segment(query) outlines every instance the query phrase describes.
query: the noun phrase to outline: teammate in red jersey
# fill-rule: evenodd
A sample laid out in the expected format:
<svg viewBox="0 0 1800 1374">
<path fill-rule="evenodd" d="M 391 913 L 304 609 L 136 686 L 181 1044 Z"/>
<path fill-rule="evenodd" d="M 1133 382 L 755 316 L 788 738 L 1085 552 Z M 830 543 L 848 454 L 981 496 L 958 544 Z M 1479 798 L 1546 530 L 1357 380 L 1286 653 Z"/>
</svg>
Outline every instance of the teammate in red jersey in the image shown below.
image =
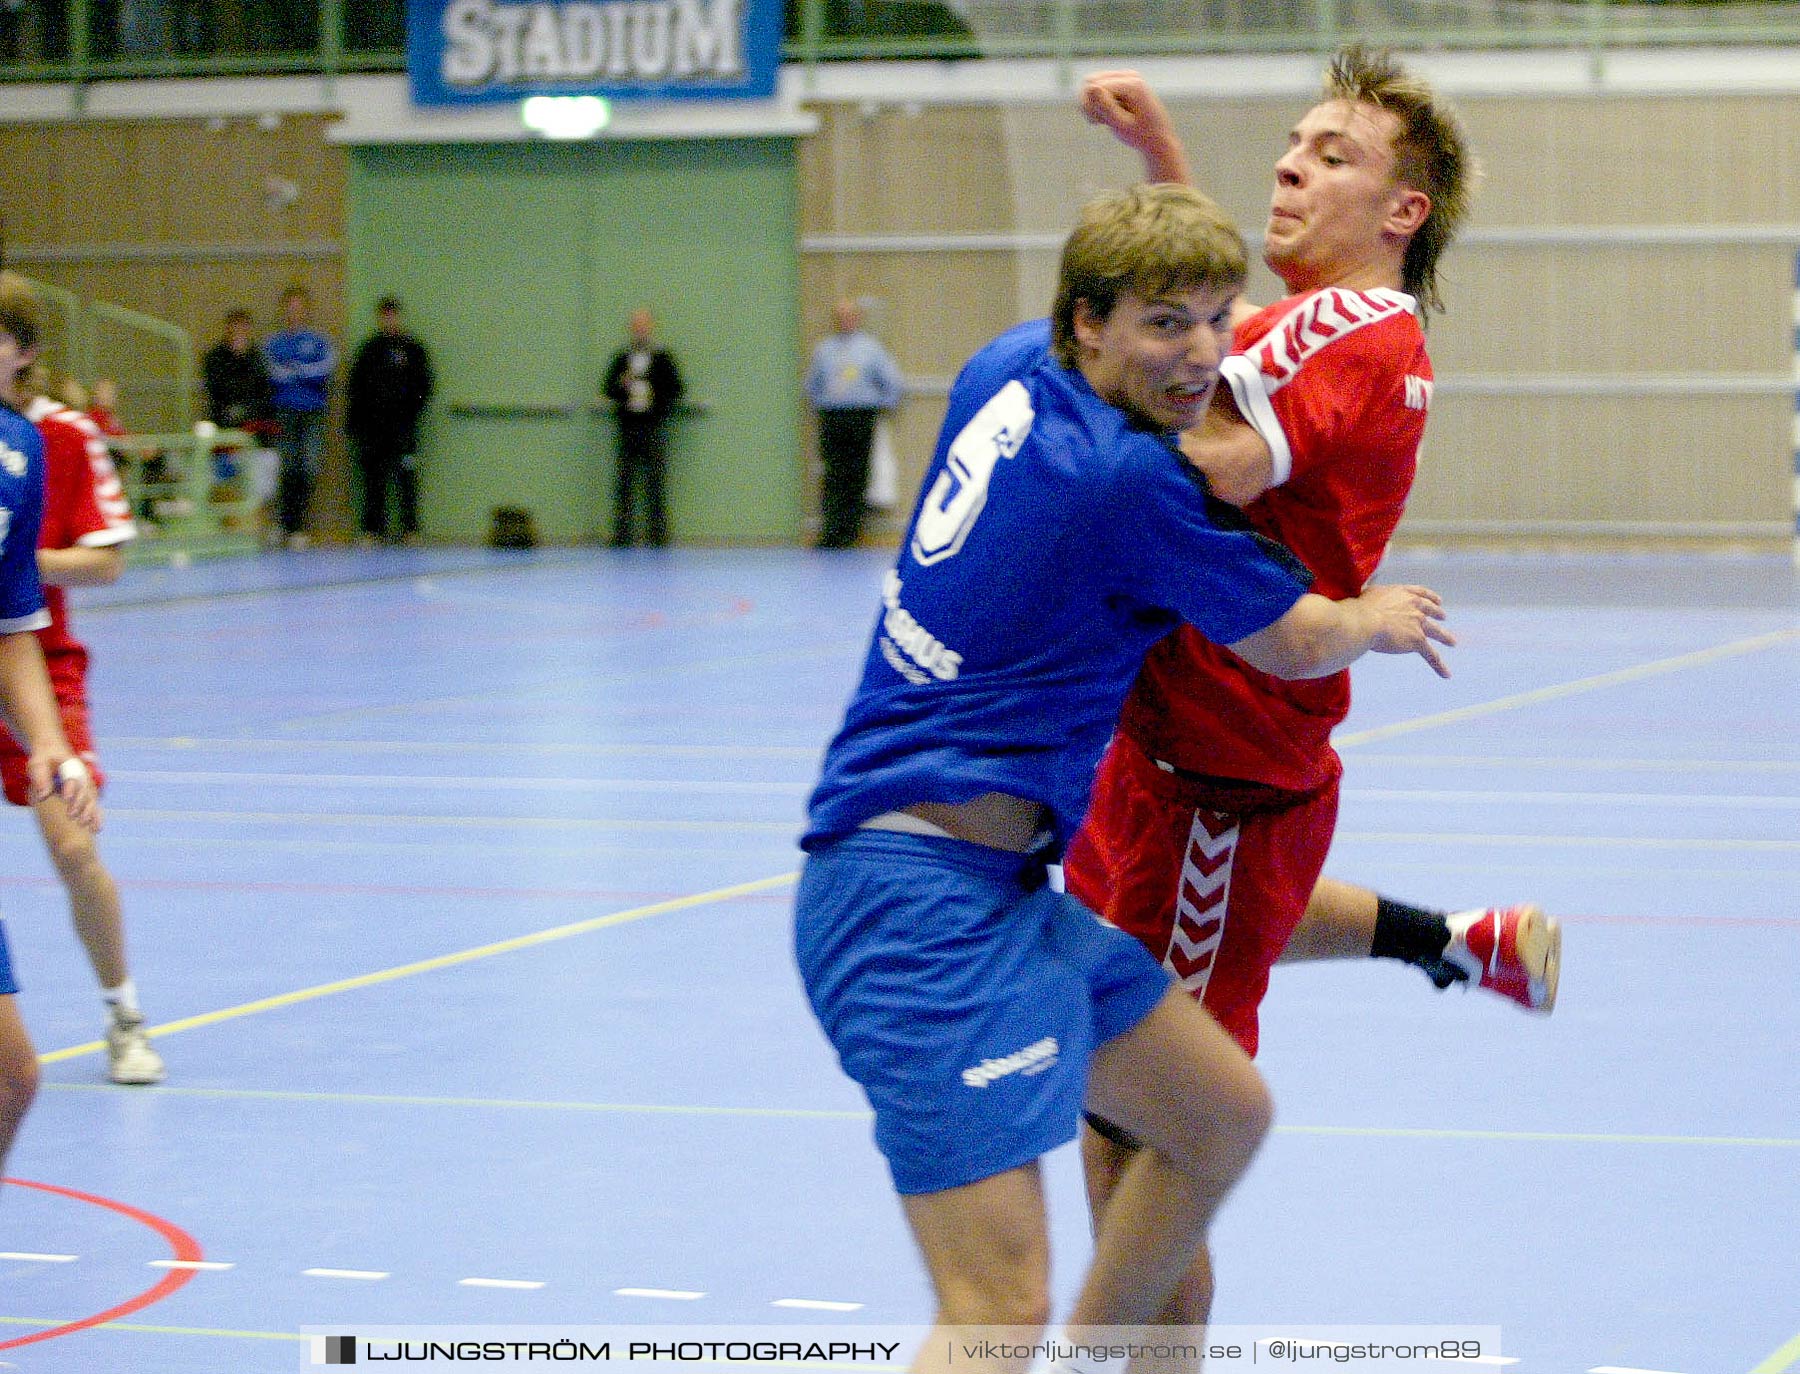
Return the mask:
<svg viewBox="0 0 1800 1374">
<path fill-rule="evenodd" d="M 1089 816 L 1064 859 L 1067 890 L 1145 943 L 1251 1055 L 1257 1048 L 1257 1010 L 1277 959 L 1395 957 L 1420 966 L 1440 985 L 1471 980 L 1541 1012 L 1553 1005 L 1560 954 L 1559 927 L 1531 906 L 1448 915 L 1389 900 L 1370 890 L 1320 877 L 1336 821 L 1341 764 L 1329 738 L 1350 707 L 1348 674 L 1305 683 L 1276 681 L 1182 628 L 1153 649 L 1124 709 L 1116 738 L 1100 768 Z M 1369 581 L 1399 520 L 1413 479 L 1434 383 L 1420 316 L 1440 306 L 1435 265 L 1464 218 L 1475 172 L 1458 122 L 1426 86 L 1387 57 L 1351 47 L 1333 59 L 1322 101 L 1300 119 L 1276 168 L 1264 258 L 1293 295 L 1263 310 L 1241 305 L 1215 406 L 1182 445 L 1220 497 L 1241 507 L 1253 528 L 1286 544 L 1315 574 L 1321 594 L 1353 596 Z M 1084 111 L 1142 154 L 1152 180 L 1191 181 L 1185 155 L 1164 107 L 1135 72 L 1090 77 L 1081 93 Z M 1083 1145 L 1097 1210 L 1133 1149 L 1129 1139 L 1091 1116 Z M 1211 1299 L 1211 1267 L 1202 1254 L 1167 1316 L 1186 1323 L 1204 1322 Z"/>
<path fill-rule="evenodd" d="M 44 509 L 37 558 L 51 624 L 38 632 L 67 737 L 101 786 L 105 780 L 94 753 L 85 690 L 88 651 L 71 633 L 65 587 L 111 584 L 124 568 L 124 547 L 136 534 L 128 502 L 99 428 L 87 417 L 43 395 L 43 375 L 35 369 L 21 379 L 32 398 L 23 410 L 44 437 L 46 451 Z M 58 799 L 31 801 L 27 789 L 26 756 L 9 734 L 0 735 L 0 780 L 8 803 L 31 807 L 69 900 L 72 919 L 109 1009 L 106 1037 L 111 1081 L 125 1085 L 162 1082 L 166 1068 L 143 1030 L 144 1020 L 126 958 L 121 902 L 116 883 L 101 860 L 93 831 L 75 823 Z"/>
<path fill-rule="evenodd" d="M 63 735 L 57 704 L 35 631 L 48 624 L 36 563 L 35 546 L 43 494 L 41 434 L 14 408 L 16 375 L 34 357 L 43 319 L 25 282 L 11 272 L 0 272 L 0 710 L 29 747 L 26 771 L 32 801 L 47 801 L 54 797 L 74 824 L 93 829 L 101 819 L 95 781 Z M 38 1087 L 39 1073 L 35 1050 L 16 1004 L 17 988 L 3 930 L 0 926 L 0 1171 Z"/>
</svg>

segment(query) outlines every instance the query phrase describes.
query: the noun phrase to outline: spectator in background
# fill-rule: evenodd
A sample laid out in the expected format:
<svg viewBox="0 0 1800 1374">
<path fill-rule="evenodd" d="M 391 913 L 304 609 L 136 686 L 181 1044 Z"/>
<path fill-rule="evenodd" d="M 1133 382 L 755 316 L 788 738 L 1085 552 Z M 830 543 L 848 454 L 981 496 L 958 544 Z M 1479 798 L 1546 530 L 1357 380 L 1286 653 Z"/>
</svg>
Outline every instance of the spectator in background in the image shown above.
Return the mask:
<svg viewBox="0 0 1800 1374">
<path fill-rule="evenodd" d="M 817 548 L 840 549 L 855 546 L 861 530 L 875 425 L 881 413 L 895 407 L 903 397 L 904 383 L 896 363 L 883 346 L 862 328 L 863 312 L 858 302 L 847 298 L 837 301 L 833 313 L 836 332 L 817 344 L 805 381 L 806 396 L 818 412 L 819 444 L 822 467 L 821 528 Z"/>
<path fill-rule="evenodd" d="M 635 493 L 641 488 L 645 513 L 646 544 L 662 548 L 667 542 L 665 495 L 667 421 L 685 386 L 672 353 L 654 341 L 654 319 L 650 309 L 639 307 L 629 318 L 630 343 L 613 358 L 603 383 L 603 394 L 617 406 L 618 442 L 613 548 L 628 548 L 634 543 Z"/>
<path fill-rule="evenodd" d="M 336 348 L 328 337 L 310 326 L 312 301 L 306 289 L 294 285 L 283 294 L 281 304 L 285 327 L 265 341 L 264 354 L 273 388 L 272 401 L 277 430 L 275 443 L 280 458 L 278 516 L 287 547 L 298 550 L 307 546 L 307 519 L 322 455 L 330 384 L 337 364 Z"/>
<path fill-rule="evenodd" d="M 265 444 L 275 434 L 271 382 L 264 354 L 256 345 L 251 313 L 239 307 L 226 314 L 223 337 L 205 354 L 202 363 L 208 420 L 218 428 L 254 434 L 259 442 L 248 450 L 224 449 L 215 455 L 215 471 L 221 482 L 243 477 L 243 498 L 254 520 L 275 492 L 279 458 Z"/>
<path fill-rule="evenodd" d="M 223 337 L 204 355 L 202 366 L 208 417 L 219 429 L 247 429 L 272 419 L 272 386 L 267 362 L 255 342 L 252 319 L 247 309 L 234 309 L 225 316 Z"/>
<path fill-rule="evenodd" d="M 388 493 L 391 485 L 398 491 L 400 539 L 411 540 L 418 535 L 417 454 L 419 419 L 434 390 L 433 373 L 425 346 L 403 328 L 401 301 L 388 295 L 377 304 L 377 330 L 361 345 L 348 376 L 347 425 L 363 480 L 362 532 L 365 543 L 388 538 Z"/>
</svg>

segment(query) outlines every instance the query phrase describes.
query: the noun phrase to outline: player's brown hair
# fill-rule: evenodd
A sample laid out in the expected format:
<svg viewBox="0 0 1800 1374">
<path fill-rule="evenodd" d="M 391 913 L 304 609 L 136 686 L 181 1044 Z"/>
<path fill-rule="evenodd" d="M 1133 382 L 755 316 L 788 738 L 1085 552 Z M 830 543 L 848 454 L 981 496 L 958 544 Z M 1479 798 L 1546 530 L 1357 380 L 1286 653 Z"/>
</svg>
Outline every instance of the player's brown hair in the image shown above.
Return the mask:
<svg viewBox="0 0 1800 1374">
<path fill-rule="evenodd" d="M 1052 315 L 1052 348 L 1058 360 L 1073 369 L 1080 356 L 1074 325 L 1077 303 L 1083 301 L 1102 319 L 1109 316 L 1122 295 L 1130 293 L 1146 298 L 1201 289 L 1239 290 L 1248 272 L 1243 239 L 1218 205 L 1191 187 L 1164 182 L 1104 193 L 1088 202 L 1064 245 Z"/>
<path fill-rule="evenodd" d="M 0 271 L 0 329 L 10 335 L 22 350 L 34 350 L 38 345 L 44 329 L 44 315 L 39 301 L 26 280 L 18 274 L 10 271 Z"/>
<path fill-rule="evenodd" d="M 1432 206 L 1426 220 L 1410 241 L 1404 258 L 1402 283 L 1426 314 L 1445 310 L 1437 279 L 1438 261 L 1466 220 L 1480 172 L 1460 119 L 1423 78 L 1411 74 L 1387 50 L 1374 51 L 1356 43 L 1338 51 L 1327 70 L 1323 98 L 1365 103 L 1393 113 L 1402 125 L 1394 140 L 1396 181 L 1427 196 Z"/>
</svg>

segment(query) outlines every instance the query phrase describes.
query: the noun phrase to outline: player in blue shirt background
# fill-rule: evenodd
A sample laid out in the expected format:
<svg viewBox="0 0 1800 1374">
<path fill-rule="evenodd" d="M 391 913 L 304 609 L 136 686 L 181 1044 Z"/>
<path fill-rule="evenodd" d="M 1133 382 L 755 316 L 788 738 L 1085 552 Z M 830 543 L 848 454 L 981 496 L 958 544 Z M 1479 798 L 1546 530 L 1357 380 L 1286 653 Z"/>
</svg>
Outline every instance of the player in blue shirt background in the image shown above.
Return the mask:
<svg viewBox="0 0 1800 1374">
<path fill-rule="evenodd" d="M 1382 587 L 1340 603 L 1309 594 L 1307 572 L 1278 546 L 1234 527 L 1172 442 L 1206 410 L 1229 339 L 1228 312 L 1246 272 L 1242 239 L 1213 203 L 1189 188 L 1165 185 L 1107 194 L 1086 206 L 1063 251 L 1053 320 L 1016 327 L 976 354 L 954 384 L 936 454 L 897 565 L 888 575 L 865 669 L 810 803 L 795 928 L 798 963 L 816 1016 L 875 1111 L 875 1133 L 935 1287 L 939 1330 L 916 1357 L 919 1369 L 948 1364 L 950 1328 L 1002 1327 L 1033 1335 L 1049 1321 L 1049 1247 L 1039 1157 L 1073 1137 L 1084 1101 L 1147 1142 L 1105 1212 L 1069 1331 L 1151 1323 L 1198 1250 L 1213 1212 L 1248 1165 L 1271 1120 L 1268 1093 L 1249 1059 L 1136 942 L 1044 884 L 1044 870 L 1080 822 L 1094 769 L 1146 650 L 1181 619 L 1280 677 L 1335 673 L 1365 652 L 1418 653 L 1445 672 L 1432 641 L 1451 643 L 1437 595 L 1421 587 Z"/>
<path fill-rule="evenodd" d="M 39 579 L 36 552 L 43 500 L 43 441 L 35 425 L 5 403 L 0 403 L 0 705 L 9 727 L 29 752 L 30 799 L 35 803 L 60 794 L 74 821 L 97 830 L 101 814 L 97 794 L 86 766 L 69 747 L 35 630 L 50 624 Z M 38 1073 L 35 1051 L 16 1007 L 17 986 L 4 933 L 0 925 L 0 1172 L 37 1087 Z M 0 390 L 10 391 L 12 379 L 35 358 L 40 325 L 32 296 L 17 277 L 0 273 Z"/>
</svg>

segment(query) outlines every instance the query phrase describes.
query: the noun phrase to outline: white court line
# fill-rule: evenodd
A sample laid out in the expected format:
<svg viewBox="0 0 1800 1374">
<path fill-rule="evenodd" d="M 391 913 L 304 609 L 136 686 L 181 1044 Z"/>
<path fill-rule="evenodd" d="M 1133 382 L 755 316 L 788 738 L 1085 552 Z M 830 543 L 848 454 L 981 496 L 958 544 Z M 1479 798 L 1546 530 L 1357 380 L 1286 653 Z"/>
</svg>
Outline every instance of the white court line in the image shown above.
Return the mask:
<svg viewBox="0 0 1800 1374">
<path fill-rule="evenodd" d="M 1499 791 L 1373 788 L 1346 788 L 1341 795 L 1364 800 L 1393 800 L 1459 803 L 1496 803 L 1549 805 L 1610 806 L 1678 806 L 1688 809 L 1730 810 L 1743 809 L 1800 809 L 1800 797 L 1741 794 L 1701 794 Z"/>
<path fill-rule="evenodd" d="M 0 1252 L 0 1260 L 46 1263 L 69 1263 L 74 1262 L 80 1257 L 73 1255 L 24 1252 Z"/>
<path fill-rule="evenodd" d="M 1652 1370 L 1633 1367 L 1609 1366 L 1597 1366 L 1589 1370 L 1587 1374 L 1676 1374 L 1671 1371 Z"/>
<path fill-rule="evenodd" d="M 1395 753 L 1374 751 L 1358 752 L 1358 763 L 1391 762 L 1424 766 L 1552 769 L 1561 772 L 1580 770 L 1642 772 L 1755 774 L 1760 773 L 1800 773 L 1800 760 L 1657 759 L 1653 758 L 1559 756 L 1520 756 Z"/>
<path fill-rule="evenodd" d="M 166 1259 L 149 1261 L 147 1267 L 174 1270 L 205 1272 L 223 1272 L 235 1268 L 235 1264 L 230 1262 Z"/>
<path fill-rule="evenodd" d="M 779 1308 L 841 1312 L 863 1310 L 863 1303 L 804 1299 L 779 1299 L 772 1302 L 771 1306 Z"/>
<path fill-rule="evenodd" d="M 1800 840 L 1709 839 L 1688 837 L 1565 836 L 1444 832 L 1360 832 L 1339 830 L 1336 839 L 1375 843 L 1393 843 L 1426 846 L 1457 844 L 1488 847 L 1496 846 L 1684 850 L 1776 853 L 1800 853 Z"/>
<path fill-rule="evenodd" d="M 1522 707 L 1554 701 L 1703 666 L 1800 640 L 1800 629 L 1789 629 L 1743 639 L 1706 649 L 1512 695 L 1481 703 L 1397 722 L 1390 725 L 1336 734 L 1331 741 L 1339 750 L 1368 743 L 1512 711 Z"/>
<path fill-rule="evenodd" d="M 392 1275 L 387 1271 L 370 1271 L 328 1268 L 309 1268 L 302 1271 L 303 1276 L 351 1280 L 372 1281 L 384 1280 Z"/>
<path fill-rule="evenodd" d="M 648 1298 L 681 1301 L 694 1301 L 705 1297 L 706 1293 L 697 1291 L 626 1287 L 613 1290 L 615 1296 Z"/>
<path fill-rule="evenodd" d="M 459 1286 L 525 1291 L 543 1289 L 546 1285 L 544 1281 L 513 1280 L 477 1277 L 468 1277 L 458 1280 Z"/>
</svg>

